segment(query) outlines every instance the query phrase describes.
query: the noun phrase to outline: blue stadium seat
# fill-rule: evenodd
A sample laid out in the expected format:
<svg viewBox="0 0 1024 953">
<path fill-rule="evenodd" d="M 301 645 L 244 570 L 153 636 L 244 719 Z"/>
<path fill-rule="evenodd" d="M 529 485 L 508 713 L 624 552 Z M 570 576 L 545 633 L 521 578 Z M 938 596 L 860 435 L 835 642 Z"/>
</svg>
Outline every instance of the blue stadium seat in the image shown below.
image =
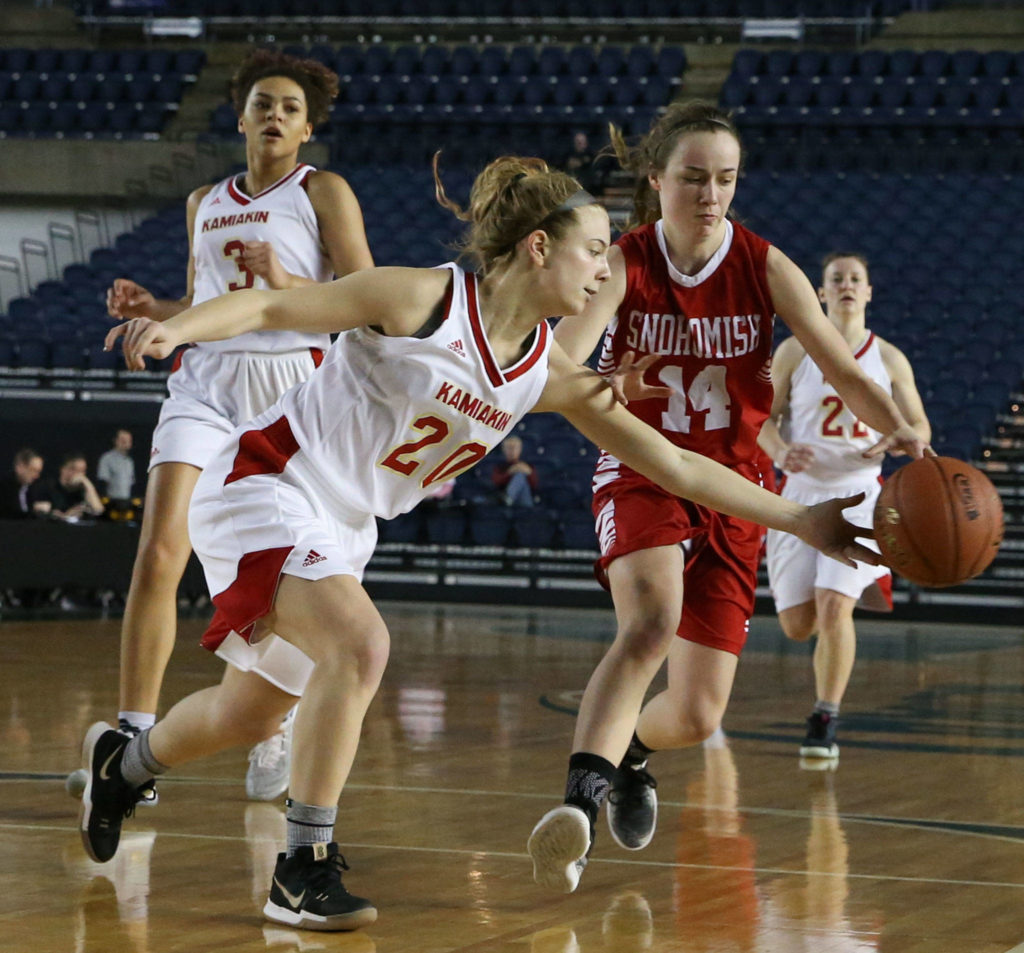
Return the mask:
<svg viewBox="0 0 1024 953">
<path fill-rule="evenodd" d="M 467 521 L 469 543 L 478 546 L 505 546 L 510 538 L 513 514 L 508 508 L 501 505 L 476 505 Z"/>
<path fill-rule="evenodd" d="M 950 65 L 952 75 L 963 79 L 969 79 L 976 76 L 980 72 L 982 65 L 982 55 L 979 51 L 963 49 L 955 51 L 951 54 Z"/>
<path fill-rule="evenodd" d="M 905 78 L 913 75 L 916 70 L 918 62 L 918 55 L 916 51 L 908 49 L 898 49 L 889 53 L 887 72 L 889 76 Z"/>
<path fill-rule="evenodd" d="M 981 67 L 981 75 L 993 79 L 1002 79 L 1009 76 L 1013 65 L 1013 54 L 1005 50 L 995 50 L 983 53 Z"/>
<path fill-rule="evenodd" d="M 946 74 L 949 67 L 949 53 L 942 50 L 927 50 L 920 54 L 918 69 L 921 76 L 936 79 Z"/>
</svg>

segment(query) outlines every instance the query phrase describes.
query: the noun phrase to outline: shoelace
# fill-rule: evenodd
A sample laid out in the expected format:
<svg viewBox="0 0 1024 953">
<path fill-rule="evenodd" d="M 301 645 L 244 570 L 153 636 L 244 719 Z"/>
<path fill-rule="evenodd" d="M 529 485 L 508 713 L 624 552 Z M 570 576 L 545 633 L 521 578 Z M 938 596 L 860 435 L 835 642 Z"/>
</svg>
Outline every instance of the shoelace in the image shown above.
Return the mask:
<svg viewBox="0 0 1024 953">
<path fill-rule="evenodd" d="M 657 780 L 643 767 L 627 768 L 629 782 L 622 791 L 617 791 L 613 788 L 609 794 L 609 800 L 617 805 L 633 802 L 640 802 L 644 799 L 645 788 L 657 789 Z"/>
<path fill-rule="evenodd" d="M 343 855 L 338 853 L 314 864 L 309 879 L 309 885 L 315 890 L 325 893 L 331 890 L 339 889 L 344 893 L 348 893 L 341 881 L 342 872 L 350 870 Z"/>
</svg>

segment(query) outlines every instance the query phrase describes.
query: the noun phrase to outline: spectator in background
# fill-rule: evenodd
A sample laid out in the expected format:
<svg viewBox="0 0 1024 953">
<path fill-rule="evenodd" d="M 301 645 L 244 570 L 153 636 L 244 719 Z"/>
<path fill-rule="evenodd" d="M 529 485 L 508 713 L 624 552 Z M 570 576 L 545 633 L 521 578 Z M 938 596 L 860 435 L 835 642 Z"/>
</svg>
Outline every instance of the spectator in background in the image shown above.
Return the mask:
<svg viewBox="0 0 1024 953">
<path fill-rule="evenodd" d="M 0 488 L 0 519 L 14 519 L 29 518 L 36 515 L 46 515 L 50 509 L 50 503 L 42 497 L 38 481 L 43 469 L 43 458 L 32 448 L 23 448 L 15 454 L 13 462 L 13 473 L 4 476 Z"/>
<path fill-rule="evenodd" d="M 595 167 L 597 156 L 591 148 L 587 134 L 581 130 L 574 133 L 572 148 L 563 158 L 561 165 L 564 170 L 578 180 L 584 189 L 595 192 L 599 191 L 603 183 L 601 174 Z"/>
<path fill-rule="evenodd" d="M 113 504 L 123 507 L 130 502 L 135 481 L 135 464 L 130 454 L 133 444 L 132 432 L 120 427 L 115 434 L 112 448 L 101 455 L 98 462 L 97 479 L 104 494 Z"/>
<path fill-rule="evenodd" d="M 47 491 L 47 497 L 51 505 L 50 515 L 61 520 L 76 520 L 83 516 L 99 517 L 104 511 L 104 506 L 95 487 L 86 474 L 87 465 L 84 454 L 75 452 L 67 454 L 62 463 L 57 480 L 51 483 Z"/>
<path fill-rule="evenodd" d="M 538 489 L 538 476 L 536 470 L 532 465 L 521 458 L 523 444 L 519 437 L 509 436 L 500 445 L 505 460 L 496 464 L 492 471 L 492 480 L 500 495 L 501 500 L 507 505 L 530 507 L 534 505 L 533 495 Z"/>
</svg>

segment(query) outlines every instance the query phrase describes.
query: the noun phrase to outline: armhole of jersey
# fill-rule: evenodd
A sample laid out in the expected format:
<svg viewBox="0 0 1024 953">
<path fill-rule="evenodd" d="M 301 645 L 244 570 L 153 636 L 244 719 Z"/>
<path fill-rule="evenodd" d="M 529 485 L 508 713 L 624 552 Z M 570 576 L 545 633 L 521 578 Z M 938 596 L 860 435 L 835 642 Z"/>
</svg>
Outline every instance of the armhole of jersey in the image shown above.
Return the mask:
<svg viewBox="0 0 1024 953">
<path fill-rule="evenodd" d="M 425 322 L 418 330 L 408 337 L 421 340 L 431 337 L 447 319 L 450 313 L 452 302 L 455 277 L 455 272 L 449 270 L 450 278 L 443 297 L 434 308 L 430 315 Z M 369 329 L 382 336 L 387 336 L 380 325 L 369 325 Z"/>
</svg>

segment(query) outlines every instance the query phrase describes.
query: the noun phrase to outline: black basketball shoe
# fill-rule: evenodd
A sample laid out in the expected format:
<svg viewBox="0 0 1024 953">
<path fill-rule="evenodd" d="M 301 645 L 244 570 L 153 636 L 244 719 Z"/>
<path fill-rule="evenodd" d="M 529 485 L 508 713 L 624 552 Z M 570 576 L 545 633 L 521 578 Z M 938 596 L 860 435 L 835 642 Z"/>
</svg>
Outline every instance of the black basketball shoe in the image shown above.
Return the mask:
<svg viewBox="0 0 1024 953">
<path fill-rule="evenodd" d="M 656 829 L 658 801 L 655 791 L 657 783 L 653 776 L 646 770 L 646 761 L 635 765 L 621 764 L 615 774 L 608 797 L 607 819 L 614 841 L 627 850 L 638 850 L 648 846 Z"/>
<path fill-rule="evenodd" d="M 839 759 L 839 750 L 836 741 L 836 735 L 839 718 L 824 712 L 816 711 L 807 719 L 807 734 L 799 750 L 800 758 L 821 759 Z"/>
<path fill-rule="evenodd" d="M 370 901 L 350 894 L 342 883 L 342 872 L 349 869 L 336 843 L 298 847 L 292 858 L 281 852 L 277 860 L 269 897 L 263 909 L 264 916 L 269 920 L 297 928 L 322 931 L 348 931 L 372 924 L 377 918 L 377 910 Z"/>
<path fill-rule="evenodd" d="M 83 844 L 90 857 L 101 864 L 109 860 L 116 854 L 123 819 L 134 814 L 137 792 L 121 775 L 120 767 L 124 750 L 130 739 L 104 722 L 97 722 L 90 727 L 83 743 L 83 766 L 89 775 L 82 796 L 80 827 Z"/>
</svg>

